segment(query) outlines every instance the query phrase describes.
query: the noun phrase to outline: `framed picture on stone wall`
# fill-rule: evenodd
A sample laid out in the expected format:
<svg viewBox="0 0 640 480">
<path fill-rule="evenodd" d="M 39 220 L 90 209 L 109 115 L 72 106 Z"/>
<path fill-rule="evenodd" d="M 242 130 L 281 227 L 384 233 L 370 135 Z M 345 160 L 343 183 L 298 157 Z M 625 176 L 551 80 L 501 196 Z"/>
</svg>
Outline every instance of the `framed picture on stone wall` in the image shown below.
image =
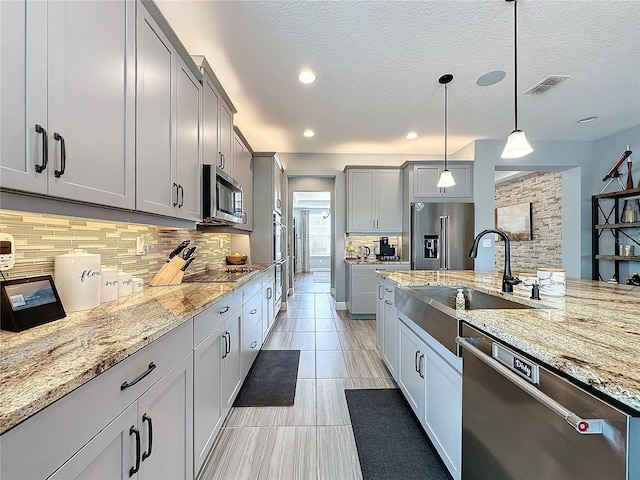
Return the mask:
<svg viewBox="0 0 640 480">
<path fill-rule="evenodd" d="M 509 206 L 495 208 L 495 222 L 496 228 L 504 231 L 511 241 L 518 240 L 532 240 L 532 203 L 528 202 Z M 495 236 L 499 239 L 502 237 Z"/>
</svg>

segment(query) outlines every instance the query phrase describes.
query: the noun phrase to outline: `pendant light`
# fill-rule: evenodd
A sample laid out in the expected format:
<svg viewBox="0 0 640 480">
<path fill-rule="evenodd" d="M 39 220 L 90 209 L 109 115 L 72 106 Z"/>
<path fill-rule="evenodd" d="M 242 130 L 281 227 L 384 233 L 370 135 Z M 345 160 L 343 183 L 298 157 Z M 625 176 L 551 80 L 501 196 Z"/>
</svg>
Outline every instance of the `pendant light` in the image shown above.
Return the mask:
<svg viewBox="0 0 640 480">
<path fill-rule="evenodd" d="M 508 2 L 513 2 L 514 6 L 514 125 L 514 129 L 507 139 L 507 142 L 503 151 L 501 157 L 505 159 L 511 159 L 524 157 L 533 151 L 533 149 L 528 142 L 524 131 L 518 129 L 517 106 L 517 0 L 505 0 Z"/>
<path fill-rule="evenodd" d="M 454 75 L 446 74 L 440 77 L 439 82 L 440 84 L 444 84 L 445 90 L 444 117 L 444 169 L 439 178 L 437 185 L 438 188 L 446 188 L 454 186 L 456 183 L 451 173 L 447 167 L 447 148 L 448 126 L 447 116 L 448 110 L 448 94 L 447 87 L 448 83 L 452 81 Z"/>
</svg>

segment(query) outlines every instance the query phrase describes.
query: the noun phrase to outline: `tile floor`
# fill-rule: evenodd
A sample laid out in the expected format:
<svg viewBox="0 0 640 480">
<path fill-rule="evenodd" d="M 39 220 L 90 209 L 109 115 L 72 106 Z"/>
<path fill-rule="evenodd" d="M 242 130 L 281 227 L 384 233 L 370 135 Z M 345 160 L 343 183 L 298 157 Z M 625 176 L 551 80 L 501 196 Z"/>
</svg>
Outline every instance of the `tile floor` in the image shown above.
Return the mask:
<svg viewBox="0 0 640 480">
<path fill-rule="evenodd" d="M 288 299 L 288 311 L 280 313 L 270 336 L 265 343 L 263 349 L 300 349 L 301 353 L 294 407 L 233 408 L 222 431 L 218 442 L 202 475 L 201 480 L 225 479 L 330 480 L 362 479 L 361 473 L 344 393 L 344 388 L 391 388 L 395 386 L 375 347 L 375 320 L 352 320 L 345 311 L 335 311 L 333 298 L 327 293 L 297 293 Z"/>
</svg>

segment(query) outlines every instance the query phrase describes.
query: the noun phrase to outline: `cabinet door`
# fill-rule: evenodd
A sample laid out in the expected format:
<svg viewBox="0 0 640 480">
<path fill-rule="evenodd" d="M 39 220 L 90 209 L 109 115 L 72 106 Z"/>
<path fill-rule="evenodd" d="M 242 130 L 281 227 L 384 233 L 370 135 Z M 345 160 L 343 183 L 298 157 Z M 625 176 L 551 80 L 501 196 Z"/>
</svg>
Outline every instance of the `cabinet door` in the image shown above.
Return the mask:
<svg viewBox="0 0 640 480">
<path fill-rule="evenodd" d="M 472 175 L 473 169 L 472 165 L 449 165 L 448 167 L 452 174 L 457 184 L 451 187 L 443 189 L 445 198 L 467 199 L 472 200 Z"/>
<path fill-rule="evenodd" d="M 251 231 L 253 230 L 253 209 L 254 211 L 253 203 L 254 199 L 253 198 L 253 161 L 252 156 L 249 150 L 245 149 L 243 153 L 243 162 L 242 160 L 243 170 L 242 182 L 243 188 L 243 206 L 245 217 L 244 230 Z"/>
<path fill-rule="evenodd" d="M 440 455 L 455 479 L 460 478 L 461 464 L 462 422 L 462 378 L 460 373 L 430 348 L 427 348 L 425 369 L 426 383 L 426 402 L 423 421 L 429 435 Z"/>
<path fill-rule="evenodd" d="M 175 135 L 175 128 L 173 76 L 175 69 L 176 55 L 172 46 L 142 4 L 138 3 L 137 60 L 137 110 L 136 133 L 136 210 L 170 216 L 174 216 L 178 192 L 174 181 L 175 175 L 175 168 L 173 148 Z"/>
<path fill-rule="evenodd" d="M 0 2 L 0 187 L 10 188 L 43 194 L 47 192 L 47 170 L 37 174 L 35 166 L 42 166 L 44 162 L 43 133 L 36 132 L 36 124 L 47 130 L 47 3 L 25 1 Z"/>
<path fill-rule="evenodd" d="M 210 335 L 194 350 L 194 471 L 198 472 L 204 463 L 224 420 L 222 402 L 221 381 L 221 365 L 223 353 L 223 344 L 222 335 L 224 331 L 224 325 L 222 325 Z"/>
<path fill-rule="evenodd" d="M 398 324 L 397 311 L 393 301 L 388 298 L 384 298 L 384 319 L 383 350 L 383 358 L 390 372 L 395 379 L 396 377 L 397 356 Z"/>
<path fill-rule="evenodd" d="M 386 233 L 402 232 L 402 171 L 399 169 L 390 169 L 376 171 L 376 202 L 377 212 L 375 216 L 375 231 Z"/>
<path fill-rule="evenodd" d="M 242 310 L 240 309 L 233 314 L 225 323 L 225 331 L 223 334 L 227 338 L 226 343 L 227 353 L 223 354 L 222 363 L 222 394 L 223 416 L 224 418 L 232 406 L 241 384 L 241 366 L 240 362 L 241 358 L 241 332 Z"/>
<path fill-rule="evenodd" d="M 117 1 L 67 2 L 48 2 L 48 62 L 49 194 L 61 197 L 132 209 L 135 204 L 135 159 L 134 140 L 135 106 L 134 102 L 135 70 L 135 3 L 124 0 Z M 56 133 L 65 139 L 57 141 Z M 53 175 L 55 169 L 61 174 Z"/>
<path fill-rule="evenodd" d="M 422 370 L 424 360 L 423 356 L 428 348 L 401 320 L 398 325 L 398 343 L 399 359 L 397 381 L 407 400 L 416 415 L 421 422 L 424 416 L 425 394 L 425 380 L 420 374 L 418 370 Z"/>
<path fill-rule="evenodd" d="M 48 479 L 55 480 L 82 479 L 91 480 L 103 479 L 105 480 L 126 479 L 130 478 L 130 469 L 136 465 L 136 438 L 133 430 L 138 428 L 137 421 L 137 404 L 134 403 L 118 416 L 53 474 Z"/>
<path fill-rule="evenodd" d="M 220 100 L 219 94 L 208 75 L 204 72 L 203 85 L 203 109 L 202 113 L 203 123 L 202 129 L 203 155 L 203 163 L 220 167 L 221 165 L 221 159 L 218 147 L 219 143 L 219 134 L 218 107 Z"/>
<path fill-rule="evenodd" d="M 202 170 L 200 156 L 199 132 L 200 114 L 200 97 L 201 91 L 200 84 L 193 76 L 181 59 L 177 59 L 178 65 L 176 87 L 176 181 L 179 189 L 178 196 L 177 215 L 181 218 L 198 221 L 202 219 L 201 213 L 202 199 L 201 193 L 202 177 Z"/>
<path fill-rule="evenodd" d="M 374 232 L 374 222 L 375 220 L 374 213 L 376 197 L 375 190 L 375 170 L 354 169 L 347 171 L 347 232 L 356 232 L 363 233 Z"/>
<path fill-rule="evenodd" d="M 437 186 L 441 169 L 439 165 L 416 165 L 414 168 L 414 175 L 413 196 L 419 198 L 438 197 L 442 197 L 442 192 Z"/>
<path fill-rule="evenodd" d="M 162 478 L 181 479 L 193 479 L 193 353 L 190 353 L 138 399 L 138 418 L 141 440 L 142 460 L 138 478 L 154 480 Z"/>
<path fill-rule="evenodd" d="M 281 171 L 278 166 L 274 158 L 272 167 L 273 171 L 273 181 L 274 203 L 274 210 L 279 213 L 282 213 L 282 194 Z"/>
<path fill-rule="evenodd" d="M 220 101 L 218 110 L 220 131 L 219 136 L 220 145 L 219 146 L 219 150 L 222 157 L 222 169 L 233 178 L 235 178 L 233 151 L 234 146 L 233 143 L 233 114 L 231 110 L 224 101 Z"/>
<path fill-rule="evenodd" d="M 379 279 L 377 281 L 377 289 L 376 322 L 376 346 L 382 355 L 383 349 L 384 327 L 385 319 L 384 315 L 385 313 L 384 304 L 385 306 L 384 299 L 383 288 L 384 282 Z"/>
</svg>

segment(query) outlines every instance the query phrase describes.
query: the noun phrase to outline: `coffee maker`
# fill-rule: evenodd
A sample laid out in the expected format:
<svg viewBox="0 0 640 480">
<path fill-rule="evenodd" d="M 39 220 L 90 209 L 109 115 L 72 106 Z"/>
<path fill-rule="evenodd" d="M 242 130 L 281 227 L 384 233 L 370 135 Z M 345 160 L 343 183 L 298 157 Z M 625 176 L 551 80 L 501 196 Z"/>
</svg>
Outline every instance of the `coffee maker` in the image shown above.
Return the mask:
<svg viewBox="0 0 640 480">
<path fill-rule="evenodd" d="M 389 237 L 380 237 L 379 242 L 380 247 L 379 248 L 379 254 L 376 256 L 378 260 L 397 260 L 395 246 L 389 244 Z"/>
</svg>

